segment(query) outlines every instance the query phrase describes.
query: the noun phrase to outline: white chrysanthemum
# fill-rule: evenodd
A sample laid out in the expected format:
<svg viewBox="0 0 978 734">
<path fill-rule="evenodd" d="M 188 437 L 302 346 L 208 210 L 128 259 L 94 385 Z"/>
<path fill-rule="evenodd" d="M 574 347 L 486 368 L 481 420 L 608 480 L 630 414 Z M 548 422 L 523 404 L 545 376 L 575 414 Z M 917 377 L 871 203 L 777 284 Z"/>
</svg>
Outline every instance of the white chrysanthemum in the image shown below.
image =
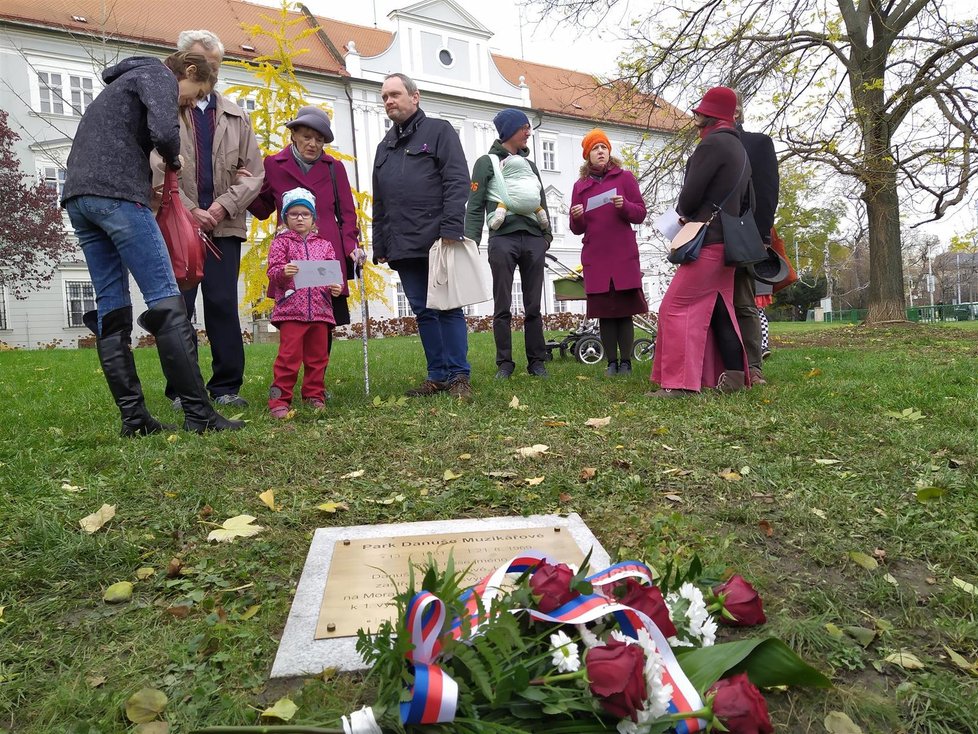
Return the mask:
<svg viewBox="0 0 978 734">
<path fill-rule="evenodd" d="M 715 642 L 717 626 L 709 612 L 702 592 L 699 588 L 688 582 L 681 586 L 678 593 L 670 593 L 666 599 L 666 604 L 670 611 L 670 615 L 679 632 L 678 636 L 669 638 L 669 644 L 674 647 L 693 647 L 697 645 L 704 647 L 712 646 Z M 674 612 L 680 599 L 686 601 L 686 609 L 681 618 L 677 619 Z"/>
<path fill-rule="evenodd" d="M 559 631 L 549 636 L 553 651 L 552 663 L 561 673 L 568 672 L 577 672 L 580 668 L 580 659 L 578 647 L 563 631 Z"/>
<path fill-rule="evenodd" d="M 599 638 L 584 624 L 577 624 L 575 626 L 581 638 L 581 640 L 587 649 L 593 648 L 602 644 Z"/>
</svg>

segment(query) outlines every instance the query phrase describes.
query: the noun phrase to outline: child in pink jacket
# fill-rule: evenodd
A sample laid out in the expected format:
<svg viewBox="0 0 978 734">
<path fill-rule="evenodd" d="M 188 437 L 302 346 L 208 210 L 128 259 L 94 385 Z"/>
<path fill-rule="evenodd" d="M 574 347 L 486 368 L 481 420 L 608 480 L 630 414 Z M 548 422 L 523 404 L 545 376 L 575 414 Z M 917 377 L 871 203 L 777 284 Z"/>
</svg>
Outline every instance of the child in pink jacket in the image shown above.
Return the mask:
<svg viewBox="0 0 978 734">
<path fill-rule="evenodd" d="M 341 293 L 343 285 L 318 286 L 296 289 L 293 278 L 299 271 L 296 260 L 337 260 L 333 245 L 315 232 L 316 216 L 315 196 L 307 189 L 295 188 L 283 194 L 281 214 L 287 229 L 276 236 L 270 247 L 268 262 L 269 294 L 277 300 L 270 320 L 280 331 L 280 346 L 273 370 L 273 382 L 269 392 L 269 412 L 275 419 L 285 419 L 288 415 L 299 368 L 303 366 L 302 399 L 316 411 L 325 409 L 325 372 L 329 359 L 329 328 L 335 324 L 331 298 Z"/>
</svg>

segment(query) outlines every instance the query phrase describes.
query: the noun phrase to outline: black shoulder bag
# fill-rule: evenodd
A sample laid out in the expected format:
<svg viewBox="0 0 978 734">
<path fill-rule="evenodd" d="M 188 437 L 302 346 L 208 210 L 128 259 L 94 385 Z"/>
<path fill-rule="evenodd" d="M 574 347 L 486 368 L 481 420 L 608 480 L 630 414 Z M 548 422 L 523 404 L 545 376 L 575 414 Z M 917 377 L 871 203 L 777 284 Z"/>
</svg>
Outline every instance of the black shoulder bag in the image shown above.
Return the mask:
<svg viewBox="0 0 978 734">
<path fill-rule="evenodd" d="M 746 169 L 747 161 L 745 156 L 744 165 L 735 185 L 719 205 L 715 205 L 709 220 L 702 222 L 691 221 L 686 223 L 677 235 L 673 238 L 670 251 L 667 256 L 668 262 L 675 264 L 687 264 L 696 261 L 699 257 L 709 227 L 719 212 L 723 216 L 722 208 L 726 202 L 735 191 Z"/>
<path fill-rule="evenodd" d="M 738 211 L 743 212 L 735 216 L 720 210 L 720 216 L 723 233 L 725 264 L 729 266 L 746 266 L 762 262 L 768 258 L 768 253 L 756 224 L 752 210 L 753 198 L 753 185 L 748 182 L 748 204 L 745 209 L 742 197 Z M 748 156 L 745 149 L 745 170 Z"/>
</svg>

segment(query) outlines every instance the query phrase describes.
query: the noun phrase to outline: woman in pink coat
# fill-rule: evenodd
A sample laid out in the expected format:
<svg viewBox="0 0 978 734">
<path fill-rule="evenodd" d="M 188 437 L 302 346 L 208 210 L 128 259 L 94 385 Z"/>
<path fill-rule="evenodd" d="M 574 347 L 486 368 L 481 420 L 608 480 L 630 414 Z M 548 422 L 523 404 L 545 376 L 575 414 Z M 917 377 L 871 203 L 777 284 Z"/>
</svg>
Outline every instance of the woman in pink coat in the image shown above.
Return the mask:
<svg viewBox="0 0 978 734">
<path fill-rule="evenodd" d="M 611 145 L 605 133 L 595 128 L 582 141 L 584 164 L 580 171 L 580 179 L 574 184 L 570 214 L 570 230 L 576 234 L 583 234 L 582 262 L 587 303 L 587 318 L 599 318 L 600 335 L 608 363 L 607 376 L 631 374 L 631 357 L 634 339 L 633 315 L 648 312 L 648 306 L 642 290 L 642 276 L 635 233 L 631 225 L 645 221 L 646 207 L 634 175 L 621 167 L 621 161 L 611 155 Z M 602 204 L 588 207 L 589 201 Z"/>
<path fill-rule="evenodd" d="M 283 150 L 264 159 L 265 179 L 260 193 L 249 207 L 249 212 L 259 219 L 266 219 L 277 211 L 280 225 L 285 223 L 281 215 L 282 199 L 285 192 L 300 187 L 311 191 L 316 199 L 317 228 L 321 236 L 333 243 L 343 271 L 344 281 L 341 295 L 333 299 L 336 326 L 351 322 L 346 299 L 349 293 L 346 281 L 353 277 L 352 267 L 363 262 L 365 255 L 360 247 L 356 211 L 346 170 L 341 163 L 324 152 L 324 147 L 334 140 L 328 116 L 318 107 L 309 106 L 300 109 L 296 118 L 285 125 L 291 132 L 291 144 Z"/>
</svg>

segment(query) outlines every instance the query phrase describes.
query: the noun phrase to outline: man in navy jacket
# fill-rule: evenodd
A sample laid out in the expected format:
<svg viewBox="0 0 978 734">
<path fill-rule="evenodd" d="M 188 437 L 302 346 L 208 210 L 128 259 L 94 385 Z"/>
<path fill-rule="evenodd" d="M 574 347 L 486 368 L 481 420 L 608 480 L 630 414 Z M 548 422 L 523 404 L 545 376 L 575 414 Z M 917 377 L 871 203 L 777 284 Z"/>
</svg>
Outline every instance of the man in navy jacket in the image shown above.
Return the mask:
<svg viewBox="0 0 978 734">
<path fill-rule="evenodd" d="M 471 400 L 470 367 L 467 357 L 467 326 L 462 308 L 443 311 L 427 308 L 428 266 L 429 250 L 438 238 L 445 247 L 463 242 L 465 211 L 469 188 L 468 168 L 458 135 L 448 121 L 428 118 L 419 106 L 420 94 L 417 85 L 407 75 L 396 73 L 385 78 L 381 93 L 387 115 L 394 124 L 377 147 L 373 176 L 373 246 L 375 263 L 386 263 L 398 273 L 406 297 L 415 315 L 427 362 L 427 377 L 419 387 L 406 391 L 409 397 L 425 397 L 444 391 L 463 400 Z"/>
<path fill-rule="evenodd" d="M 769 245 L 779 197 L 779 178 L 778 163 L 772 138 L 762 133 L 743 131 L 743 99 L 738 91 L 735 115 L 736 125 L 751 166 L 755 200 L 753 211 L 755 221 L 765 245 Z M 762 372 L 762 341 L 761 314 L 755 303 L 755 280 L 746 268 L 738 268 L 735 276 L 734 291 L 734 303 L 738 322 L 748 359 L 752 385 L 765 384 Z"/>
</svg>

